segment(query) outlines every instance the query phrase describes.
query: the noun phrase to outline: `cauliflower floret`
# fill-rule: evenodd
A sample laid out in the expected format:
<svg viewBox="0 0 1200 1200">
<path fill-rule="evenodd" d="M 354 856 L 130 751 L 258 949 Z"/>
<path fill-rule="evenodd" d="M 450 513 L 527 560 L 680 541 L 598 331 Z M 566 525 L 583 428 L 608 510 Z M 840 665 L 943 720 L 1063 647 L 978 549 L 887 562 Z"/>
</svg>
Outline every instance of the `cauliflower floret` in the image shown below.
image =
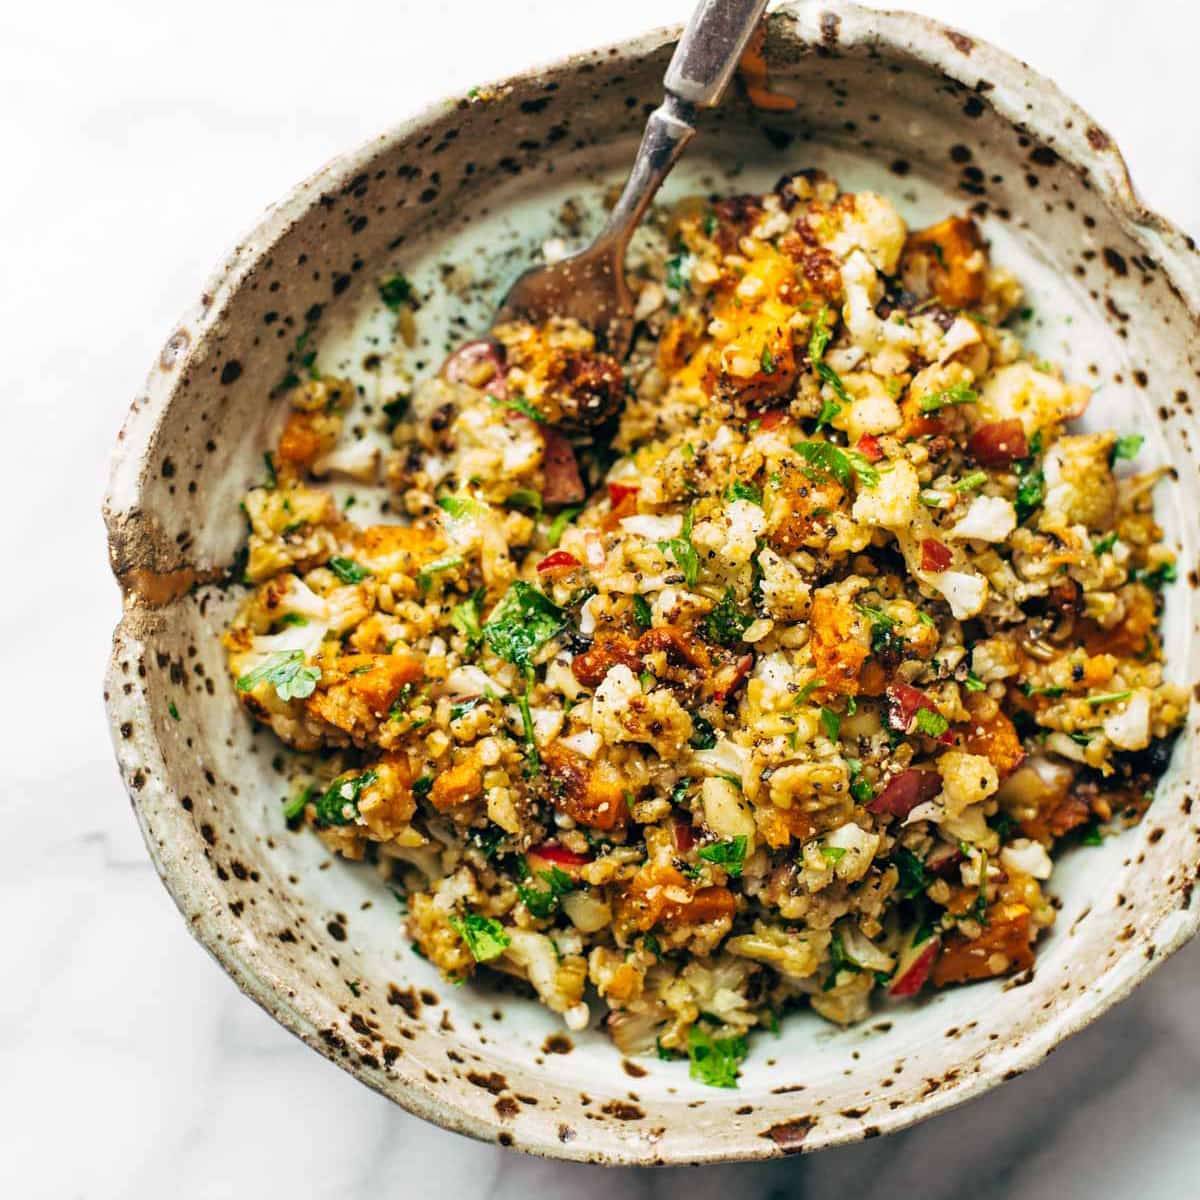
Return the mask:
<svg viewBox="0 0 1200 1200">
<path fill-rule="evenodd" d="M 564 1014 L 572 1028 L 580 1028 L 587 1022 L 587 1007 L 583 1002 L 583 992 L 587 979 L 587 965 L 583 956 L 571 955 L 560 958 L 553 941 L 546 935 L 527 930 L 513 928 L 508 930 L 509 944 L 504 953 L 504 960 L 517 968 L 517 972 L 533 986 L 541 1001 L 554 1012 Z"/>
<path fill-rule="evenodd" d="M 945 571 L 933 577 L 931 581 L 937 590 L 943 595 L 950 607 L 953 616 L 959 620 L 965 620 L 978 614 L 983 608 L 987 598 L 988 590 L 987 580 L 976 574 L 958 571 Z"/>
<path fill-rule="evenodd" d="M 743 835 L 747 840 L 747 853 L 752 851 L 757 830 L 752 810 L 742 791 L 727 779 L 718 777 L 708 777 L 703 782 L 701 792 L 705 824 L 720 839 L 731 839 Z"/>
<path fill-rule="evenodd" d="M 1066 436 L 1057 440 L 1046 454 L 1044 468 L 1046 491 L 1043 509 L 1038 524 L 1043 528 L 1080 524 L 1092 529 L 1109 528 L 1116 514 L 1117 486 L 1110 467 L 1110 459 L 1115 439 L 1113 432 L 1106 433 Z"/>
<path fill-rule="evenodd" d="M 980 424 L 1015 418 L 1021 421 L 1027 435 L 1031 437 L 1038 429 L 1059 424 L 1082 413 L 1090 397 L 1090 389 L 1081 385 L 1068 385 L 1053 375 L 1040 371 L 1031 363 L 1022 361 L 999 368 L 985 382 L 976 407 L 977 420 Z"/>
<path fill-rule="evenodd" d="M 999 778 L 995 767 L 987 758 L 957 750 L 951 750 L 942 754 L 936 763 L 942 778 L 942 801 L 947 817 L 958 818 L 969 806 L 980 803 L 999 788 Z"/>
<path fill-rule="evenodd" d="M 812 930 L 791 930 L 769 925 L 760 920 L 755 922 L 754 932 L 730 938 L 725 944 L 726 950 L 731 954 L 768 964 L 784 976 L 794 979 L 808 978 L 818 971 L 827 952 L 831 936 L 830 931 Z"/>
<path fill-rule="evenodd" d="M 609 670 L 597 688 L 592 701 L 591 723 L 594 731 L 611 744 L 622 742 L 648 742 L 664 757 L 673 753 L 693 735 L 692 721 L 669 690 L 660 687 L 645 695 L 638 680 L 627 665 L 619 664 Z"/>
<path fill-rule="evenodd" d="M 1015 647 L 1010 640 L 998 637 L 976 642 L 971 653 L 972 671 L 984 684 L 1008 678 L 1018 673 L 1020 666 Z"/>
<path fill-rule="evenodd" d="M 762 572 L 760 588 L 764 606 L 769 614 L 778 620 L 791 621 L 802 620 L 807 614 L 811 601 L 811 588 L 797 568 L 768 547 L 764 547 L 757 560 Z"/>
<path fill-rule="evenodd" d="M 721 513 L 697 524 L 692 533 L 692 543 L 707 562 L 714 562 L 726 569 L 736 569 L 748 563 L 757 549 L 758 538 L 765 528 L 766 518 L 761 506 L 748 500 L 740 499 L 727 504 Z"/>
<path fill-rule="evenodd" d="M 878 526 L 895 531 L 904 529 L 911 525 L 918 515 L 920 484 L 915 468 L 906 460 L 898 460 L 891 471 L 881 473 L 877 486 L 860 488 L 852 512 L 854 520 L 862 524 Z"/>
<path fill-rule="evenodd" d="M 294 567 L 305 569 L 337 552 L 337 541 L 330 527 L 338 521 L 339 515 L 331 496 L 324 492 L 298 485 L 255 488 L 246 493 L 244 504 L 251 526 L 246 575 L 251 582 L 259 582 L 281 571 Z"/>
<path fill-rule="evenodd" d="M 1041 843 L 1024 838 L 1020 838 L 1003 847 L 1000 854 L 1001 865 L 1009 870 L 1031 876 L 1036 879 L 1045 880 L 1050 878 L 1052 871 L 1052 862 L 1045 848 Z"/>
<path fill-rule="evenodd" d="M 1137 689 L 1129 699 L 1122 710 L 1105 719 L 1103 725 L 1104 735 L 1121 750 L 1142 750 L 1150 743 L 1151 729 L 1151 694 L 1145 689 Z"/>
<path fill-rule="evenodd" d="M 947 534 L 948 538 L 975 539 L 991 542 L 1003 542 L 1016 527 L 1016 514 L 1013 505 L 1003 497 L 976 496 L 965 514 Z"/>
<path fill-rule="evenodd" d="M 863 435 L 877 435 L 892 432 L 902 425 L 902 414 L 896 402 L 888 393 L 882 381 L 874 374 L 845 374 L 842 382 L 855 400 L 834 419 L 834 426 L 845 431 L 851 444 L 855 444 Z"/>
<path fill-rule="evenodd" d="M 864 191 L 854 194 L 852 207 L 840 203 L 836 211 L 841 218 L 840 226 L 832 238 L 826 242 L 827 248 L 836 256 L 843 259 L 857 249 L 865 254 L 875 269 L 887 275 L 895 274 L 907 233 L 904 222 L 890 201 L 876 193 Z"/>
<path fill-rule="evenodd" d="M 825 836 L 824 845 L 844 852 L 833 865 L 833 872 L 836 877 L 846 882 L 856 882 L 866 874 L 879 848 L 880 835 L 866 831 L 851 821 Z"/>
</svg>

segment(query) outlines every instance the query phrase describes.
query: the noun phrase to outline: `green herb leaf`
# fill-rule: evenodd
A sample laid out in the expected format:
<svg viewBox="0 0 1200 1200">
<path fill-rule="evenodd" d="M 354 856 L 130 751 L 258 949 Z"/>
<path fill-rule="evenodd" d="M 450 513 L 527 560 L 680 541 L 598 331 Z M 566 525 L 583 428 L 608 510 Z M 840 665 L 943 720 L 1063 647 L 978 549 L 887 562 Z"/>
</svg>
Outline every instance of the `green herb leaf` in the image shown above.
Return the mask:
<svg viewBox="0 0 1200 1200">
<path fill-rule="evenodd" d="M 968 672 L 965 682 L 965 686 L 969 692 L 981 692 L 986 690 L 986 684 L 972 672 Z"/>
<path fill-rule="evenodd" d="M 333 556 L 326 564 L 342 583 L 349 584 L 357 584 L 372 573 L 351 559 L 341 556 Z"/>
<path fill-rule="evenodd" d="M 681 292 L 688 288 L 692 270 L 694 265 L 694 257 L 687 253 L 682 253 L 667 260 L 665 266 L 665 283 L 668 288 L 677 292 Z"/>
<path fill-rule="evenodd" d="M 413 782 L 412 789 L 413 796 L 418 799 L 425 799 L 430 795 L 434 781 L 433 776 L 426 775 L 419 778 Z"/>
<path fill-rule="evenodd" d="M 831 937 L 829 949 L 830 949 L 831 967 L 830 972 L 823 986 L 823 990 L 828 991 L 836 986 L 837 977 L 843 970 L 858 974 L 862 968 L 845 954 L 840 932 L 834 931 Z"/>
<path fill-rule="evenodd" d="M 270 451 L 263 453 L 263 460 L 267 475 L 267 479 L 264 486 L 269 490 L 275 490 L 278 485 L 278 479 L 274 461 L 273 455 Z"/>
<path fill-rule="evenodd" d="M 1030 442 L 1030 457 L 1017 464 L 1018 487 L 1015 502 L 1016 511 L 1019 522 L 1024 522 L 1045 499 L 1045 481 L 1043 472 L 1038 460 L 1042 446 L 1042 434 L 1039 430 Z"/>
<path fill-rule="evenodd" d="M 823 706 L 820 711 L 821 722 L 827 737 L 832 741 L 837 741 L 840 733 L 841 716 L 836 712 Z"/>
<path fill-rule="evenodd" d="M 397 274 L 380 282 L 378 286 L 379 294 L 386 306 L 394 311 L 411 300 L 412 296 L 412 287 L 409 281 L 401 274 Z"/>
<path fill-rule="evenodd" d="M 962 493 L 975 490 L 986 483 L 988 479 L 987 473 L 981 470 L 977 470 L 966 475 L 952 485 L 954 491 Z"/>
<path fill-rule="evenodd" d="M 916 730 L 928 736 L 937 737 L 945 733 L 949 726 L 947 718 L 937 711 L 926 708 L 918 708 L 915 715 L 915 726 Z"/>
<path fill-rule="evenodd" d="M 809 358 L 814 367 L 821 362 L 832 336 L 828 321 L 829 314 L 827 309 L 822 308 L 815 319 L 810 333 L 809 350 Z"/>
<path fill-rule="evenodd" d="M 1175 563 L 1164 563 L 1150 571 L 1136 570 L 1131 573 L 1131 580 L 1140 582 L 1155 590 L 1160 590 L 1165 584 L 1175 582 L 1177 578 L 1177 569 Z"/>
<path fill-rule="evenodd" d="M 1145 441 L 1144 435 L 1138 434 L 1133 434 L 1118 437 L 1112 449 L 1110 462 L 1114 463 L 1121 460 L 1131 460 L 1136 457 Z"/>
<path fill-rule="evenodd" d="M 477 962 L 487 962 L 499 957 L 510 944 L 510 938 L 498 920 L 469 911 L 461 917 L 455 914 L 450 915 L 448 919 L 451 926 L 458 933 Z"/>
<path fill-rule="evenodd" d="M 525 885 L 518 885 L 517 890 L 521 900 L 532 915 L 539 918 L 546 918 L 558 909 L 560 898 L 575 889 L 575 881 L 566 873 L 556 866 L 546 871 L 539 872 L 539 877 L 547 884 L 547 888 L 541 888 Z"/>
<path fill-rule="evenodd" d="M 724 867 L 731 878 L 738 878 L 742 874 L 747 844 L 746 835 L 738 835 L 733 838 L 704 846 L 698 850 L 698 856 L 703 860 Z"/>
<path fill-rule="evenodd" d="M 879 481 L 879 473 L 861 453 L 848 449 L 842 449 L 828 441 L 806 441 L 796 444 L 793 448 L 808 462 L 804 472 L 811 478 L 832 477 L 847 488 L 855 477 L 862 486 L 875 487 Z"/>
<path fill-rule="evenodd" d="M 775 369 L 775 360 L 772 352 L 769 346 L 764 346 L 761 354 L 760 365 L 762 372 L 768 375 L 773 374 Z"/>
<path fill-rule="evenodd" d="M 362 791 L 377 780 L 377 772 L 373 768 L 357 776 L 335 780 L 316 801 L 316 821 L 319 826 L 345 825 L 354 821 L 358 813 L 358 804 Z"/>
<path fill-rule="evenodd" d="M 746 500 L 761 506 L 763 501 L 762 490 L 752 483 L 738 480 L 732 483 L 726 491 L 726 499 L 730 501 L 739 500 Z"/>
<path fill-rule="evenodd" d="M 181 718 L 178 708 L 175 702 L 173 700 L 168 703 L 167 709 L 170 716 L 174 721 L 179 722 Z"/>
<path fill-rule="evenodd" d="M 492 650 L 499 656 L 525 669 L 531 668 L 533 654 L 560 631 L 565 623 L 563 611 L 542 593 L 525 582 L 519 580 L 512 583 L 483 628 L 483 636 Z"/>
<path fill-rule="evenodd" d="M 737 606 L 735 593 L 732 587 L 728 587 L 721 600 L 705 617 L 705 628 L 707 636 L 712 640 L 723 646 L 734 646 L 742 640 L 742 636 L 753 622 L 754 618 L 740 611 Z"/>
<path fill-rule="evenodd" d="M 715 748 L 717 740 L 717 734 L 711 723 L 698 713 L 693 712 L 691 716 L 693 727 L 693 734 L 688 744 L 694 749 L 702 750 Z"/>
<path fill-rule="evenodd" d="M 581 505 L 562 509 L 555 517 L 547 531 L 547 542 L 551 548 L 556 547 L 566 529 L 583 510 Z"/>
<path fill-rule="evenodd" d="M 544 423 L 547 418 L 523 396 L 516 395 L 499 402 L 501 406 L 517 412 L 537 422 Z"/>
<path fill-rule="evenodd" d="M 868 804 L 874 797 L 875 793 L 871 785 L 862 774 L 862 764 L 860 760 L 847 758 L 847 763 L 850 773 L 850 793 L 858 804 Z"/>
<path fill-rule="evenodd" d="M 684 517 L 681 536 L 657 543 L 661 552 L 670 555 L 674 563 L 683 572 L 688 588 L 694 587 L 698 578 L 700 563 L 698 554 L 693 545 L 691 539 L 694 517 L 693 510 L 689 508 Z"/>
<path fill-rule="evenodd" d="M 748 1052 L 745 1038 L 740 1036 L 724 1038 L 715 1038 L 697 1025 L 693 1025 L 689 1031 L 688 1041 L 689 1073 L 691 1078 L 713 1087 L 736 1088 L 741 1063 Z"/>
<path fill-rule="evenodd" d="M 462 565 L 464 561 L 463 556 L 455 554 L 447 556 L 428 564 L 419 571 L 417 577 L 418 586 L 422 594 L 426 593 L 432 584 L 434 576 L 438 574 Z"/>
<path fill-rule="evenodd" d="M 1088 704 L 1093 707 L 1098 707 L 1105 704 L 1118 702 L 1129 699 L 1133 694 L 1132 690 L 1125 690 L 1106 693 L 1087 697 L 1086 699 Z"/>
<path fill-rule="evenodd" d="M 259 684 L 265 682 L 273 685 L 279 698 L 284 701 L 306 698 L 312 694 L 321 675 L 320 668 L 306 666 L 304 652 L 300 650 L 274 652 L 257 667 L 237 679 L 236 686 L 239 692 L 250 691 Z"/>
<path fill-rule="evenodd" d="M 1082 845 L 1095 846 L 1101 846 L 1103 843 L 1103 835 L 1098 821 L 1092 819 L 1083 829 L 1081 840 Z"/>
<path fill-rule="evenodd" d="M 484 504 L 470 496 L 448 495 L 438 498 L 437 505 L 453 519 L 458 520 L 480 515 L 487 509 Z"/>
<path fill-rule="evenodd" d="M 540 515 L 543 510 L 543 502 L 541 493 L 533 489 L 524 488 L 515 490 L 503 501 L 507 507 L 523 509 L 532 512 L 536 515 Z"/>
<path fill-rule="evenodd" d="M 836 864 L 844 857 L 847 852 L 845 848 L 832 846 L 822 846 L 819 853 L 832 864 Z"/>
<path fill-rule="evenodd" d="M 898 847 L 891 859 L 899 872 L 898 894 L 903 898 L 911 898 L 923 892 L 933 880 L 920 857 L 905 847 Z"/>
<path fill-rule="evenodd" d="M 651 628 L 653 621 L 652 611 L 649 603 L 644 596 L 638 594 L 633 597 L 632 605 L 635 619 L 639 627 L 644 630 Z"/>
<path fill-rule="evenodd" d="M 456 605 L 452 610 L 450 616 L 450 624 L 463 635 L 471 646 L 476 646 L 482 641 L 483 633 L 481 622 L 481 607 L 485 592 L 483 588 L 478 588 L 464 601 Z"/>
<path fill-rule="evenodd" d="M 308 803 L 317 799 L 318 795 L 318 790 L 315 784 L 311 784 L 295 796 L 284 800 L 283 814 L 286 822 L 291 823 L 297 820 L 304 812 Z"/>
<path fill-rule="evenodd" d="M 938 411 L 946 407 L 974 403 L 978 400 L 978 394 L 966 384 L 958 384 L 935 393 L 931 393 L 921 396 L 918 401 L 918 407 L 921 413 L 930 413 Z"/>
</svg>

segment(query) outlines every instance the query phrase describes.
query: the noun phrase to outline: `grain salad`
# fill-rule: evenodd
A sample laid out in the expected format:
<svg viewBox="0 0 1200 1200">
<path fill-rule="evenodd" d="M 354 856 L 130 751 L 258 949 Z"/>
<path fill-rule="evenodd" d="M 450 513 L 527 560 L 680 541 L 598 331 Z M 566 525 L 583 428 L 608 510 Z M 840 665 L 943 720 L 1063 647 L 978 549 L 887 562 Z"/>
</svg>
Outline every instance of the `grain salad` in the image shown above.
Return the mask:
<svg viewBox="0 0 1200 1200">
<path fill-rule="evenodd" d="M 687 1057 L 697 1081 L 734 1087 L 753 1034 L 803 1005 L 840 1026 L 931 989 L 1026 972 L 1056 913 L 1045 886 L 1063 846 L 1098 841 L 1145 812 L 1186 711 L 1186 692 L 1164 679 L 1159 627 L 1163 590 L 1176 573 L 1151 505 L 1159 471 L 1137 471 L 1141 437 L 1128 431 L 1073 432 L 1091 392 L 1022 347 L 1023 294 L 967 215 L 910 232 L 889 199 L 806 170 L 760 195 L 689 199 L 659 212 L 640 233 L 630 265 L 639 321 L 631 355 L 618 362 L 578 323 L 508 324 L 456 348 L 439 372 L 379 409 L 303 354 L 287 384 L 290 411 L 261 484 L 246 493 L 248 596 L 223 637 L 240 702 L 297 753 L 285 817 L 346 858 L 370 862 L 404 899 L 402 938 L 456 983 L 488 970 L 518 978 L 573 1031 L 601 1022 L 622 1053 Z M 386 486 L 391 520 L 367 525 L 334 499 L 333 480 Z M 381 299 L 396 312 L 398 354 L 419 316 L 414 288 L 400 275 L 380 282 Z"/>
</svg>

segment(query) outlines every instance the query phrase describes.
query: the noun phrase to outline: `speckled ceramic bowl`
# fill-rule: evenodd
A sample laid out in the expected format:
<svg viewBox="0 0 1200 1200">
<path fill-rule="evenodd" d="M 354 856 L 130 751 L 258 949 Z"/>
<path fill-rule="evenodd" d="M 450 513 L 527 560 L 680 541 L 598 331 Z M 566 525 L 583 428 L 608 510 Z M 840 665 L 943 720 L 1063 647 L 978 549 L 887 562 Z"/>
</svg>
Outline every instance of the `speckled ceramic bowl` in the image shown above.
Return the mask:
<svg viewBox="0 0 1200 1200">
<path fill-rule="evenodd" d="M 332 163 L 268 213 L 222 265 L 164 348 L 121 433 L 106 510 L 113 567 L 126 599 L 105 691 L 120 765 L 153 860 L 191 929 L 244 991 L 315 1049 L 412 1112 L 459 1131 L 542 1154 L 615 1163 L 697 1162 L 775 1156 L 888 1132 L 952 1106 L 1037 1064 L 1055 1044 L 1106 1010 L 1196 930 L 1200 907 L 1191 905 L 1200 830 L 1195 713 L 1145 823 L 1100 847 L 1066 854 L 1052 883 L 1062 910 L 1030 976 L 944 992 L 843 1032 L 803 1014 L 788 1019 L 780 1038 L 757 1037 L 739 1091 L 712 1090 L 689 1081 L 685 1063 L 625 1062 L 600 1032 L 567 1037 L 553 1015 L 522 998 L 445 985 L 409 948 L 394 900 L 369 870 L 329 858 L 316 838 L 284 829 L 277 746 L 237 708 L 216 636 L 237 598 L 219 585 L 243 535 L 237 498 L 257 476 L 279 406 L 272 396 L 298 334 L 308 329 L 326 367 L 354 372 L 381 321 L 373 283 L 386 268 L 404 268 L 432 298 L 422 313 L 423 361 L 435 365 L 457 323 L 478 328 L 493 299 L 554 228 L 553 215 L 570 193 L 594 197 L 628 162 L 646 109 L 657 101 L 672 36 L 661 32 L 449 100 Z M 875 13 L 834 1 L 786 7 L 771 18 L 766 50 L 774 89 L 798 98 L 794 110 L 758 111 L 737 95 L 709 119 L 672 190 L 760 187 L 788 169 L 824 165 L 849 185 L 887 189 L 911 221 L 969 206 L 982 216 L 996 257 L 1022 274 L 1035 309 L 1032 343 L 1101 389 L 1088 421 L 1147 433 L 1148 453 L 1172 464 L 1178 477 L 1158 492 L 1163 520 L 1181 552 L 1181 581 L 1170 590 L 1166 629 L 1168 670 L 1183 683 L 1196 680 L 1196 441 L 1198 260 L 1191 242 L 1139 204 L 1111 139 L 1045 80 L 993 48 L 914 16 Z M 441 287 L 471 271 L 474 283 L 464 299 Z"/>
</svg>

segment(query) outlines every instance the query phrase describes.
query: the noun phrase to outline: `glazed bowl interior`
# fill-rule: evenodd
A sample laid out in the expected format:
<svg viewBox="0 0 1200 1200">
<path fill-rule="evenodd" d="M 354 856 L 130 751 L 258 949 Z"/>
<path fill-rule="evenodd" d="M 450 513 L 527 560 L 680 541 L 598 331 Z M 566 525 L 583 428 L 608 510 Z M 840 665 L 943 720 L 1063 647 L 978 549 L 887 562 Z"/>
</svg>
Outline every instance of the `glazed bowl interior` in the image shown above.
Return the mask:
<svg viewBox="0 0 1200 1200">
<path fill-rule="evenodd" d="M 1145 822 L 1116 838 L 1063 856 L 1051 886 L 1062 907 L 1029 975 L 940 993 L 842 1031 L 807 1013 L 788 1017 L 779 1036 L 755 1037 L 738 1091 L 711 1090 L 689 1080 L 685 1062 L 625 1061 L 600 1030 L 566 1037 L 559 1018 L 511 991 L 449 986 L 409 948 L 398 903 L 370 869 L 332 858 L 313 835 L 288 833 L 280 811 L 288 770 L 273 736 L 252 726 L 234 699 L 218 636 L 240 595 L 218 582 L 244 536 L 238 497 L 256 479 L 280 417 L 279 387 L 298 337 L 307 333 L 323 370 L 357 379 L 374 407 L 396 386 L 386 355 L 394 319 L 379 303 L 375 283 L 389 269 L 403 269 L 425 298 L 410 363 L 429 373 L 456 340 L 484 326 L 497 297 L 548 238 L 580 238 L 597 225 L 604 195 L 629 161 L 647 109 L 657 103 L 671 42 L 666 34 L 562 64 L 434 109 L 327 168 L 271 213 L 230 258 L 167 345 L 123 431 L 107 509 L 114 567 L 127 597 L 107 688 L 119 759 L 154 861 L 193 930 L 241 986 L 304 1040 L 407 1108 L 451 1128 L 541 1153 L 612 1162 L 680 1162 L 769 1156 L 887 1131 L 934 1112 L 1024 1069 L 1122 995 L 1196 927 L 1190 903 L 1200 812 L 1193 812 L 1194 715 Z M 766 50 L 774 89 L 798 100 L 792 111 L 759 111 L 738 94 L 710 116 L 666 194 L 764 190 L 786 171 L 820 166 L 850 189 L 869 187 L 892 196 L 911 225 L 970 207 L 980 217 L 996 260 L 1023 279 L 1034 314 L 1023 331 L 1034 349 L 1100 389 L 1084 424 L 1146 434 L 1146 458 L 1175 468 L 1158 492 L 1160 519 L 1181 553 L 1180 583 L 1169 590 L 1165 628 L 1167 672 L 1180 683 L 1195 680 L 1195 524 L 1196 266 L 1186 239 L 1137 206 L 1109 138 L 1046 83 L 995 50 L 916 18 L 835 4 L 789 8 L 772 16 Z M 580 224 L 561 224 L 570 199 Z"/>
</svg>

